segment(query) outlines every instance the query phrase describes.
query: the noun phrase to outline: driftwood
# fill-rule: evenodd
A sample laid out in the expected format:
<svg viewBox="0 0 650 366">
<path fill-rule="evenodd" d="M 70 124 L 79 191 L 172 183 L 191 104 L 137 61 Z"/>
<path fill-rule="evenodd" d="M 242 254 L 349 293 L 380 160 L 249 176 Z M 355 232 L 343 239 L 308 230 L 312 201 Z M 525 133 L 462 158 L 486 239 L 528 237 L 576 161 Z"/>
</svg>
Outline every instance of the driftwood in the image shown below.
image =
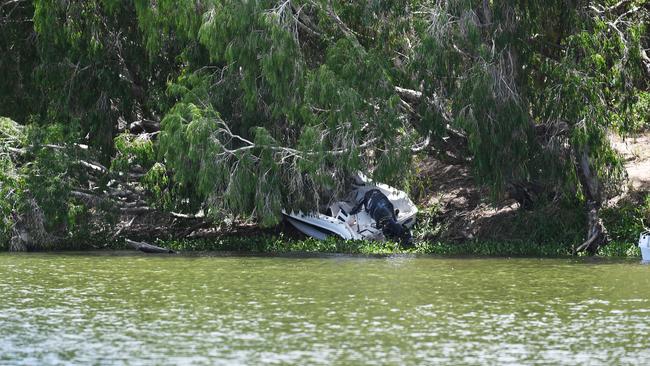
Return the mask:
<svg viewBox="0 0 650 366">
<path fill-rule="evenodd" d="M 147 253 L 162 253 L 171 254 L 175 253 L 173 250 L 156 246 L 143 242 L 139 242 L 127 239 L 125 239 L 126 243 L 133 247 L 135 249 Z"/>
</svg>

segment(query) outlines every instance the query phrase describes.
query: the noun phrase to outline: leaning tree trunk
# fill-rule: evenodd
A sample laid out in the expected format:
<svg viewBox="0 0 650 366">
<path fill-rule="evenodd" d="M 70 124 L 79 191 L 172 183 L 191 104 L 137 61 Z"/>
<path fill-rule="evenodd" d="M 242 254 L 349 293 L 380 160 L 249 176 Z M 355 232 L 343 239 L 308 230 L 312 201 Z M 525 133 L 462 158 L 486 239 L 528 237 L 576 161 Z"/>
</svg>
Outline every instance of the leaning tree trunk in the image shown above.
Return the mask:
<svg viewBox="0 0 650 366">
<path fill-rule="evenodd" d="M 594 255 L 600 247 L 606 245 L 609 241 L 607 231 L 602 221 L 599 216 L 599 212 L 602 202 L 602 189 L 597 175 L 591 168 L 588 147 L 584 146 L 576 156 L 576 167 L 581 186 L 582 191 L 587 200 L 585 208 L 587 212 L 587 239 L 579 246 L 575 250 L 576 253 L 583 251 L 587 251 L 590 255 Z"/>
</svg>

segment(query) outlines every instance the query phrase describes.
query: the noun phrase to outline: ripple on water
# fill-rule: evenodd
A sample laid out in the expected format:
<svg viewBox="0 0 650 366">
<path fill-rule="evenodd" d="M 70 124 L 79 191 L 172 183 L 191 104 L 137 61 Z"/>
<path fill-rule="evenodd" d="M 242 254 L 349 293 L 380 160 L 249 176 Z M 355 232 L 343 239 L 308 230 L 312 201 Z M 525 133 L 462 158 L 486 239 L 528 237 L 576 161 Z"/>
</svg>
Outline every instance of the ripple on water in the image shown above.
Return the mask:
<svg viewBox="0 0 650 366">
<path fill-rule="evenodd" d="M 346 257 L 324 258 L 229 258 L 117 256 L 13 255 L 1 254 L 0 267 L 0 364 L 225 364 L 488 364 L 608 364 L 643 363 L 650 355 L 650 302 L 648 298 L 650 267 L 624 263 L 598 265 L 564 260 L 437 259 L 400 256 L 374 259 Z"/>
</svg>

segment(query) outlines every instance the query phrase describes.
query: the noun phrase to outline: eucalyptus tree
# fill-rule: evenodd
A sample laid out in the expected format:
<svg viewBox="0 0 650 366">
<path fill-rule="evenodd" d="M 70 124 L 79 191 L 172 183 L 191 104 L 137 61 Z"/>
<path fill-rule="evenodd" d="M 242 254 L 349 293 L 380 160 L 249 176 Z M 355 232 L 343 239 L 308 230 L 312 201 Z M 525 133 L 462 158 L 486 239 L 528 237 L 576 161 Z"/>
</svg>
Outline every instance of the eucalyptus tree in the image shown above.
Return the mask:
<svg viewBox="0 0 650 366">
<path fill-rule="evenodd" d="M 72 135 L 82 136 L 91 146 L 102 154 L 102 160 L 107 163 L 114 151 L 113 140 L 117 134 L 125 131 L 140 132 L 156 131 L 161 109 L 165 107 L 164 93 L 168 76 L 173 78 L 177 63 L 174 50 L 164 48 L 153 54 L 148 53 L 144 45 L 135 2 L 110 0 L 66 1 L 34 0 L 34 28 L 37 33 L 37 49 L 40 60 L 33 76 L 42 99 L 41 122 L 63 124 Z"/>
<path fill-rule="evenodd" d="M 165 166 L 173 172 L 174 182 L 196 195 L 190 202 L 199 202 L 214 213 L 231 212 L 256 215 L 269 225 L 277 221 L 281 207 L 316 205 L 323 192 L 339 194 L 346 176 L 359 169 L 372 172 L 375 178 L 397 182 L 406 176 L 414 153 L 429 145 L 427 151 L 473 165 L 478 180 L 490 186 L 497 197 L 509 191 L 526 207 L 550 196 L 583 199 L 589 211 L 589 240 L 583 247 L 595 248 L 606 239 L 596 212 L 611 187 L 616 187 L 622 176 L 621 166 L 607 140 L 608 131 L 628 122 L 636 90 L 647 90 L 648 60 L 643 47 L 648 9 L 640 0 L 615 3 L 549 1 L 545 2 L 465 1 L 436 1 L 335 3 L 331 1 L 207 1 L 198 6 L 185 6 L 186 12 L 202 12 L 201 22 L 187 22 L 197 18 L 188 13 L 171 18 L 161 11 L 157 20 L 197 41 L 209 53 L 210 63 L 190 65 L 170 88 L 179 101 L 164 118 L 160 147 Z"/>
<path fill-rule="evenodd" d="M 32 116 L 31 122 L 68 147 L 88 146 L 82 158 L 71 150 L 59 159 L 82 160 L 106 177 L 92 180 L 82 171 L 66 184 L 73 194 L 59 197 L 91 204 L 97 192 L 124 191 L 107 185 L 118 177 L 140 176 L 151 203 L 164 210 L 191 213 L 202 210 L 214 219 L 229 216 L 251 218 L 267 226 L 278 222 L 282 208 L 313 209 L 342 194 L 350 176 L 360 169 L 377 179 L 401 186 L 409 182 L 414 157 L 430 153 L 449 163 L 472 165 L 477 181 L 490 187 L 495 199 L 509 193 L 527 208 L 547 199 L 565 199 L 583 203 L 589 213 L 589 240 L 580 248 L 594 250 L 607 239 L 597 209 L 619 184 L 624 172 L 606 137 L 611 130 L 629 131 L 646 112 L 650 61 L 648 57 L 648 3 L 642 0 L 602 1 L 491 1 L 483 0 L 334 2 L 330 0 L 136 0 L 132 2 L 115 0 L 60 1 L 10 1 L 22 7 L 8 16 L 25 17 L 33 9 L 34 38 L 21 38 L 20 27 L 6 22 L 6 5 L 2 5 L 3 49 L 8 49 L 0 68 L 12 70 L 21 65 L 27 92 L 1 110 L 19 120 L 26 115 L 12 114 L 21 99 Z M 27 55 L 27 64 L 14 61 Z"/>
<path fill-rule="evenodd" d="M 318 205 L 320 198 L 341 193 L 347 178 L 358 170 L 371 170 L 376 178 L 395 181 L 406 172 L 417 135 L 396 89 L 398 81 L 406 75 L 393 68 L 394 44 L 404 42 L 403 33 L 408 31 L 409 4 L 402 2 L 377 4 L 368 9 L 362 4 L 339 7 L 327 2 L 255 2 L 208 2 L 200 8 L 204 11 L 201 24 L 171 24 L 179 28 L 176 32 L 193 34 L 209 55 L 210 64 L 191 64 L 169 89 L 179 100 L 163 119 L 160 150 L 167 168 L 173 172 L 173 181 L 178 190 L 194 196 L 183 201 L 203 205 L 212 214 L 231 212 L 247 215 L 253 214 L 265 225 L 277 223 L 282 208 L 310 208 Z M 354 18 L 356 29 L 352 30 L 340 17 Z M 174 17 L 182 21 L 192 16 Z M 161 13 L 162 22 L 170 18 Z"/>
<path fill-rule="evenodd" d="M 425 31 L 415 65 L 426 94 L 445 100 L 450 122 L 467 136 L 469 152 L 478 179 L 494 188 L 493 192 L 510 191 L 525 207 L 539 200 L 539 192 L 583 200 L 588 212 L 588 240 L 578 248 L 594 250 L 606 240 L 606 233 L 598 218 L 598 208 L 619 186 L 624 172 L 608 141 L 608 133 L 615 129 L 626 130 L 639 115 L 631 112 L 636 97 L 648 89 L 650 62 L 646 54 L 648 7 L 643 1 L 599 2 L 530 1 L 522 2 L 460 2 L 440 2 L 429 7 L 421 25 Z"/>
<path fill-rule="evenodd" d="M 0 115 L 22 120 L 27 119 L 30 114 L 37 110 L 38 102 L 38 97 L 35 93 L 31 72 L 38 62 L 36 50 L 36 34 L 33 28 L 32 18 L 34 9 L 31 0 L 14 0 L 0 2 L 0 55 L 0 74 L 3 78 L 0 88 L 0 95 L 2 99 L 0 106 Z"/>
</svg>

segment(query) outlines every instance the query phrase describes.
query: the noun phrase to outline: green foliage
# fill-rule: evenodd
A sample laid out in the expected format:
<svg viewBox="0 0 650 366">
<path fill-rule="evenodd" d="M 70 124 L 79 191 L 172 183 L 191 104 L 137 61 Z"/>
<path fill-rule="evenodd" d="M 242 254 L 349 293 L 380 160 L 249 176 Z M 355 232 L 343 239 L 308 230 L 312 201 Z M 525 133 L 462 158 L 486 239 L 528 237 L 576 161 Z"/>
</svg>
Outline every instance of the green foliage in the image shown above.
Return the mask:
<svg viewBox="0 0 650 366">
<path fill-rule="evenodd" d="M 431 205 L 433 206 L 421 208 L 418 212 L 415 226 L 412 231 L 413 237 L 419 240 L 430 241 L 431 239 L 440 237 L 444 232 L 446 228 L 442 221 L 440 218 L 441 214 L 439 205 Z"/>
<path fill-rule="evenodd" d="M 400 186 L 406 183 L 414 157 L 413 146 L 428 140 L 440 155 L 460 139 L 459 158 L 472 164 L 476 180 L 491 188 L 492 197 L 502 197 L 511 183 L 536 183 L 574 203 L 590 194 L 611 195 L 622 179 L 622 166 L 606 137 L 611 130 L 628 133 L 647 128 L 650 113 L 646 64 L 648 10 L 641 2 L 491 1 L 399 1 L 339 2 L 327 1 L 137 0 L 132 2 L 113 0 L 62 1 L 37 0 L 0 8 L 1 51 L 0 72 L 8 77 L 0 87 L 1 112 L 31 127 L 17 146 L 27 150 L 19 162 L 0 149 L 4 189 L 19 200 L 27 193 L 43 205 L 51 229 L 63 231 L 80 226 L 87 209 L 69 194 L 73 187 L 94 190 L 104 189 L 108 175 L 90 185 L 85 173 L 78 169 L 78 160 L 89 157 L 111 167 L 109 174 L 138 170 L 149 199 L 157 208 L 193 213 L 202 210 L 215 220 L 230 218 L 251 219 L 267 227 L 278 223 L 282 208 L 316 210 L 346 191 L 349 177 L 360 169 L 378 180 Z M 593 170 L 601 186 L 596 192 L 587 192 L 578 170 Z M 3 203 L 3 214 L 15 209 L 12 203 Z M 131 136 L 145 129 L 146 139 Z M 90 146 L 81 153 L 78 144 Z"/>
<path fill-rule="evenodd" d="M 142 137 L 138 137 L 131 134 L 120 134 L 115 139 L 114 144 L 116 152 L 115 156 L 111 161 L 111 170 L 118 172 L 125 172 L 134 166 L 138 166 L 144 169 L 152 167 L 156 162 L 156 157 L 154 149 L 154 144 L 152 140 Z"/>
<path fill-rule="evenodd" d="M 262 253 L 328 253 L 378 255 L 404 254 L 411 255 L 465 255 L 488 256 L 523 256 L 550 257 L 567 256 L 571 254 L 570 248 L 560 245 L 541 245 L 528 242 L 488 242 L 470 241 L 463 243 L 437 242 L 418 242 L 414 248 L 406 249 L 400 248 L 398 244 L 390 242 L 383 243 L 363 241 L 345 241 L 332 238 L 323 241 L 310 238 L 299 240 L 282 236 L 266 235 L 257 235 L 253 237 L 245 236 L 226 236 L 210 239 L 176 240 L 160 240 L 155 244 L 178 251 L 185 252 L 208 251 L 228 251 Z"/>
<path fill-rule="evenodd" d="M 600 252 L 601 255 L 615 256 L 639 256 L 640 252 L 637 246 L 640 233 L 650 228 L 650 194 L 645 194 L 635 200 L 633 196 L 617 203 L 616 205 L 604 208 L 602 213 L 602 217 L 611 238 L 612 242 L 605 247 Z"/>
<path fill-rule="evenodd" d="M 144 176 L 142 180 L 143 185 L 150 194 L 150 200 L 153 206 L 159 209 L 167 210 L 171 210 L 174 208 L 172 192 L 173 188 L 170 185 L 170 179 L 166 167 L 160 163 L 155 163 Z"/>
<path fill-rule="evenodd" d="M 10 3 L 3 2 L 3 6 L 0 6 L 0 51 L 0 74 L 4 78 L 0 84 L 0 94 L 2 102 L 0 106 L 0 116 L 6 116 L 18 121 L 26 121 L 31 113 L 38 112 L 39 94 L 35 88 L 34 81 L 31 76 L 33 69 L 37 66 L 39 61 L 36 49 L 36 39 L 31 21 L 34 11 L 33 1 L 15 1 Z"/>
<path fill-rule="evenodd" d="M 29 157 L 30 163 L 21 167 L 21 173 L 24 177 L 26 189 L 42 210 L 45 216 L 46 229 L 56 232 L 61 231 L 66 232 L 66 225 L 69 220 L 68 213 L 70 198 L 69 194 L 76 182 L 74 178 L 80 174 L 79 167 L 74 163 L 78 157 L 78 151 L 68 144 L 70 136 L 66 131 L 66 127 L 59 124 L 53 124 L 43 128 L 28 128 L 27 133 Z"/>
<path fill-rule="evenodd" d="M 162 121 L 163 132 L 160 137 L 159 147 L 161 156 L 165 159 L 166 164 L 171 171 L 174 182 L 174 192 L 177 196 L 186 198 L 186 201 L 178 200 L 176 209 L 196 211 L 203 205 L 204 200 L 217 200 L 218 198 L 211 195 L 217 194 L 216 187 L 222 186 L 231 179 L 235 179 L 224 168 L 213 163 L 219 151 L 218 142 L 213 139 L 211 134 L 217 127 L 216 122 L 219 117 L 216 112 L 203 110 L 193 104 L 178 103 Z M 151 173 L 150 178 L 161 177 L 155 171 Z M 209 211 L 211 215 L 217 216 L 217 212 Z"/>
<path fill-rule="evenodd" d="M 0 225 L 0 249 L 4 249 L 8 248 L 8 243 L 11 235 L 11 231 L 14 221 L 11 215 L 15 208 L 20 198 L 18 189 L 20 184 L 19 183 L 15 173 L 15 168 L 10 160 L 0 156 L 0 194 L 3 199 L 0 202 L 0 214 L 1 218 Z"/>
<path fill-rule="evenodd" d="M 164 93 L 168 75 L 177 71 L 174 48 L 165 54 L 165 58 L 156 57 L 154 62 L 150 62 L 149 54 L 143 45 L 143 36 L 139 31 L 139 20 L 147 18 L 136 10 L 142 10 L 142 2 L 130 2 L 99 0 L 63 2 L 47 0 L 38 0 L 34 2 L 33 27 L 38 35 L 37 50 L 41 60 L 35 70 L 34 81 L 42 96 L 43 110 L 35 110 L 50 122 L 55 121 L 73 122 L 78 124 L 81 136 L 86 136 L 93 148 L 102 153 L 105 163 L 113 152 L 113 143 L 120 124 L 154 117 L 159 107 L 166 105 Z"/>
<path fill-rule="evenodd" d="M 650 130 L 650 92 L 646 91 L 644 92 L 640 92 L 637 96 L 637 100 L 634 104 L 632 108 L 632 117 L 630 118 L 633 124 L 629 127 L 629 131 L 633 132 L 637 132 L 646 131 Z"/>
<path fill-rule="evenodd" d="M 282 235 L 277 236 L 271 235 L 241 236 L 228 236 L 218 237 L 220 238 L 187 240 L 157 241 L 158 245 L 178 251 L 227 251 L 273 253 L 334 253 L 357 254 L 389 254 L 402 252 L 397 244 L 388 242 L 384 243 L 361 241 L 348 241 L 332 238 L 325 240 L 318 240 L 311 238 L 300 240 L 287 238 Z"/>
<path fill-rule="evenodd" d="M 567 256 L 571 255 L 571 250 L 564 245 L 555 243 L 544 245 L 528 241 L 484 241 L 472 240 L 461 243 L 429 242 L 418 244 L 414 252 L 416 253 L 442 255 L 463 255 L 486 256 L 500 256 L 543 257 L 554 257 Z"/>
<path fill-rule="evenodd" d="M 172 171 L 172 181 L 183 201 L 198 203 L 215 218 L 227 213 L 245 217 L 253 217 L 265 226 L 277 224 L 282 208 L 315 209 L 322 194 L 340 195 L 345 178 L 358 170 L 374 170 L 374 177 L 390 182 L 400 177 L 399 171 L 411 161 L 408 142 L 412 137 L 405 128 L 396 97 L 385 73 L 388 66 L 379 51 L 355 49 L 353 41 L 340 36 L 323 50 L 324 58 L 312 54 L 307 43 L 301 43 L 290 5 L 265 2 L 237 2 L 221 1 L 207 12 L 196 38 L 209 54 L 214 66 L 185 69 L 179 79 L 169 87 L 169 92 L 180 100 L 163 119 L 160 150 L 166 166 Z M 357 148 L 364 144 L 369 146 L 364 150 Z M 195 206 L 184 209 L 199 209 Z"/>
<path fill-rule="evenodd" d="M 592 168 L 606 186 L 615 187 L 622 178 L 622 166 L 609 146 L 606 132 L 614 126 L 629 131 L 633 126 L 629 123 L 639 119 L 630 107 L 636 95 L 644 95 L 639 89 L 646 87 L 639 57 L 639 33 L 643 28 L 643 10 L 630 27 L 622 30 L 613 25 L 616 15 L 595 5 L 586 10 L 583 5 L 559 1 L 515 3 L 500 1 L 490 2 L 490 9 L 478 9 L 476 2 L 454 1 L 431 6 L 422 18 L 415 17 L 414 26 L 424 35 L 414 55 L 411 67 L 423 82 L 425 93 L 440 100 L 438 109 L 422 111 L 434 132 L 445 135 L 444 129 L 434 127 L 448 114 L 456 127 L 467 134 L 470 151 L 478 180 L 492 187 L 492 194 L 499 196 L 509 182 L 534 181 L 555 187 L 569 195 L 574 194 L 578 181 L 573 167 L 575 154 L 586 150 Z M 546 136 L 539 136 L 540 129 L 548 131 Z"/>
<path fill-rule="evenodd" d="M 24 129 L 19 125 L 8 118 L 0 117 L 0 250 L 8 248 L 11 235 L 12 228 L 15 222 L 14 213 L 20 210 L 23 199 L 25 188 L 25 181 L 19 174 L 16 164 L 10 152 L 10 148 L 17 148 L 25 138 Z"/>
<path fill-rule="evenodd" d="M 138 27 L 143 34 L 144 39 L 143 46 L 152 58 L 164 62 L 165 58 L 173 57 L 173 44 L 175 39 L 180 39 L 187 42 L 191 42 L 195 36 L 201 23 L 200 11 L 207 4 L 191 0 L 160 0 L 155 2 L 147 0 L 135 0 L 134 4 Z M 115 4 L 120 4 L 120 1 L 114 1 Z"/>
<path fill-rule="evenodd" d="M 84 204 L 71 196 L 70 192 L 84 183 L 87 178 L 78 162 L 86 156 L 69 141 L 74 141 L 74 133 L 69 131 L 69 126 L 53 124 L 37 129 L 35 125 L 24 127 L 6 118 L 0 118 L 0 138 L 3 142 L 0 146 L 0 194 L 3 198 L 0 202 L 0 247 L 6 248 L 12 233 L 12 229 L 19 217 L 29 217 L 34 208 L 30 202 L 34 202 L 43 215 L 43 224 L 48 232 L 59 238 L 75 238 L 87 234 L 90 227 L 88 211 Z"/>
</svg>

